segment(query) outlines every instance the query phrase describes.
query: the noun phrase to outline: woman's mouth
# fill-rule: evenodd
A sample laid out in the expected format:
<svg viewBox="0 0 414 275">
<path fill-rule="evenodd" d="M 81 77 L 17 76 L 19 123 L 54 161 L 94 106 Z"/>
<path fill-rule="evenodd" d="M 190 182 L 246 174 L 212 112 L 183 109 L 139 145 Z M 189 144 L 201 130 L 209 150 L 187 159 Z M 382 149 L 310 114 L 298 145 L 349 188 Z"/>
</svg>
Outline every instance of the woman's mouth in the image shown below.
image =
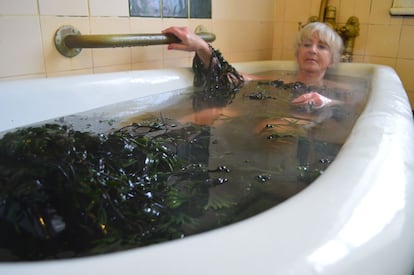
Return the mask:
<svg viewBox="0 0 414 275">
<path fill-rule="evenodd" d="M 312 58 L 305 59 L 306 63 L 307 62 L 317 63 L 317 60 Z"/>
</svg>

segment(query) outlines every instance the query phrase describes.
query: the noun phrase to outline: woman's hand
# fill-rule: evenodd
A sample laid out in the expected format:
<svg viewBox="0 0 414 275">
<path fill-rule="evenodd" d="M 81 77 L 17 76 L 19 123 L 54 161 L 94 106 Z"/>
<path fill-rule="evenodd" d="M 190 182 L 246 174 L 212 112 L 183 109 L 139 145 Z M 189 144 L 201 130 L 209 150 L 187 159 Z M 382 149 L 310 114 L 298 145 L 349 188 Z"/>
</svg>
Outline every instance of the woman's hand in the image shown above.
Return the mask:
<svg viewBox="0 0 414 275">
<path fill-rule="evenodd" d="M 162 31 L 163 34 L 171 34 L 177 37 L 182 42 L 178 43 L 172 43 L 168 45 L 168 49 L 180 50 L 185 51 L 197 51 L 197 49 L 205 47 L 207 43 L 193 32 L 187 27 L 170 27 Z"/>
<path fill-rule="evenodd" d="M 319 109 L 324 107 L 332 103 L 334 101 L 330 99 L 324 96 L 323 96 L 316 92 L 311 92 L 302 95 L 292 100 L 291 103 L 293 105 L 307 105 L 313 108 L 314 109 Z"/>
<path fill-rule="evenodd" d="M 170 27 L 162 31 L 163 34 L 171 34 L 177 37 L 182 42 L 178 43 L 172 43 L 168 45 L 168 49 L 171 50 L 194 51 L 199 57 L 203 63 L 208 67 L 211 57 L 211 50 L 207 42 L 193 32 L 187 27 Z"/>
</svg>

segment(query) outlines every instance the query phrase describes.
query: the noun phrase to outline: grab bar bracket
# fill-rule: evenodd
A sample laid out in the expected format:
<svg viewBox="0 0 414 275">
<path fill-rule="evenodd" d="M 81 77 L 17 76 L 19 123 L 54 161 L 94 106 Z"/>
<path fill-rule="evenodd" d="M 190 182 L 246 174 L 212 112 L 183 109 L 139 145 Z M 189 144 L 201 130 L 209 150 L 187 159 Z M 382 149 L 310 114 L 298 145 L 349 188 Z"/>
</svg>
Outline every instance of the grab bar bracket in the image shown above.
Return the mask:
<svg viewBox="0 0 414 275">
<path fill-rule="evenodd" d="M 81 35 L 80 31 L 78 30 L 72 26 L 68 25 L 63 25 L 65 26 L 62 26 L 56 31 L 55 36 L 55 46 L 56 48 L 63 56 L 68 57 L 72 57 L 76 56 L 81 52 L 82 48 L 71 48 L 66 45 L 65 40 L 66 37 L 73 35 L 78 36 L 76 35 Z"/>
</svg>

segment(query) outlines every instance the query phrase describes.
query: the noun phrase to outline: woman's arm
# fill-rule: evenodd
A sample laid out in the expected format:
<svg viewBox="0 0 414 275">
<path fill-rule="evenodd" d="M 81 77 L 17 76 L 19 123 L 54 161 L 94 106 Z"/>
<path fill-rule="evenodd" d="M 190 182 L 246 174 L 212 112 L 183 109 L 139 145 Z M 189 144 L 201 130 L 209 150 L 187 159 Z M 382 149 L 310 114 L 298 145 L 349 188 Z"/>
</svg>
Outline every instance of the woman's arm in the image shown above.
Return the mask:
<svg viewBox="0 0 414 275">
<path fill-rule="evenodd" d="M 178 43 L 172 43 L 168 45 L 168 49 L 173 50 L 194 51 L 196 55 L 193 60 L 193 65 L 192 67 L 195 74 L 194 79 L 194 85 L 198 91 L 204 91 L 204 98 L 212 98 L 224 100 L 229 103 L 237 92 L 243 85 L 244 81 L 243 75 L 236 70 L 232 65 L 225 60 L 220 51 L 216 50 L 209 44 L 186 27 L 169 27 L 161 32 L 165 34 L 171 34 L 177 37 L 181 41 Z"/>
</svg>

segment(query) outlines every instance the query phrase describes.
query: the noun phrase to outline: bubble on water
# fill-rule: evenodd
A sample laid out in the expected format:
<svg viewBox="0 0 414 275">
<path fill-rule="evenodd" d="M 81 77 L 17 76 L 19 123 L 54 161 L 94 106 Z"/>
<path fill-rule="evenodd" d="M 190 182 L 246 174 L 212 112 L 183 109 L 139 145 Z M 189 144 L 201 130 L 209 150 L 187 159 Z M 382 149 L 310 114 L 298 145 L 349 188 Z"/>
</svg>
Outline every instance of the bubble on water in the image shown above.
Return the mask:
<svg viewBox="0 0 414 275">
<path fill-rule="evenodd" d="M 271 178 L 271 176 L 269 175 L 258 175 L 257 177 L 256 175 L 256 180 L 259 182 L 264 183 L 270 180 Z"/>
</svg>

